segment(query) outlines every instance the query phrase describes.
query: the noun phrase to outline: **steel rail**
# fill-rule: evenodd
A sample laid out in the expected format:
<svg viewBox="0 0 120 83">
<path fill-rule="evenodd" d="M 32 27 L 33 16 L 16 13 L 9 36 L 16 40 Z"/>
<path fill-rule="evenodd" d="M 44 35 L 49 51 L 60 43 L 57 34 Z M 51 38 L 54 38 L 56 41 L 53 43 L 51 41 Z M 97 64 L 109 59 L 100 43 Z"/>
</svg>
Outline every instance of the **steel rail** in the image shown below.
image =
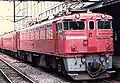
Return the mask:
<svg viewBox="0 0 120 83">
<path fill-rule="evenodd" d="M 105 80 L 104 78 L 103 82 L 108 83 L 114 83 L 110 80 Z"/>
<path fill-rule="evenodd" d="M 17 72 L 24 77 L 29 81 L 32 83 L 37 83 L 32 80 L 32 79 L 25 75 L 21 72 L 12 66 L 4 60 L 3 61 L 1 57 L 0 59 L 1 61 L 10 67 Z"/>
<path fill-rule="evenodd" d="M 2 73 L 9 83 L 13 83 L 9 78 L 4 72 L 4 71 L 0 69 L 1 74 Z"/>
</svg>

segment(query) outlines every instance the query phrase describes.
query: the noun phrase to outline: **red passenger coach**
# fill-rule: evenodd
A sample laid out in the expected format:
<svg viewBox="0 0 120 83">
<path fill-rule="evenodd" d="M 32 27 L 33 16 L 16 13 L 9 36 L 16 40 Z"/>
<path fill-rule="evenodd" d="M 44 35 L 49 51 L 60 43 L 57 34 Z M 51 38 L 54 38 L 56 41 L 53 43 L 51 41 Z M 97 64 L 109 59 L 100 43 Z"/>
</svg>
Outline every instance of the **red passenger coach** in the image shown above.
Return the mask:
<svg viewBox="0 0 120 83">
<path fill-rule="evenodd" d="M 111 16 L 98 13 L 75 13 L 77 14 L 66 15 L 59 17 L 55 18 L 52 20 L 48 20 L 34 26 L 20 30 L 20 41 L 19 56 L 22 58 L 35 63 L 39 65 L 39 66 L 50 67 L 56 68 L 58 71 L 66 73 L 76 80 L 89 79 L 98 79 L 108 77 L 110 76 L 110 70 L 112 67 L 113 44 L 113 39 L 112 22 L 112 18 Z"/>
<path fill-rule="evenodd" d="M 18 52 L 16 51 L 18 50 L 17 47 L 17 32 L 16 31 L 12 31 L 7 33 L 6 33 L 1 36 L 2 40 L 2 50 L 6 53 L 13 55 Z"/>
<path fill-rule="evenodd" d="M 3 43 L 2 40 L 3 42 L 1 35 L 0 38 L 0 51 L 3 47 Z"/>
</svg>

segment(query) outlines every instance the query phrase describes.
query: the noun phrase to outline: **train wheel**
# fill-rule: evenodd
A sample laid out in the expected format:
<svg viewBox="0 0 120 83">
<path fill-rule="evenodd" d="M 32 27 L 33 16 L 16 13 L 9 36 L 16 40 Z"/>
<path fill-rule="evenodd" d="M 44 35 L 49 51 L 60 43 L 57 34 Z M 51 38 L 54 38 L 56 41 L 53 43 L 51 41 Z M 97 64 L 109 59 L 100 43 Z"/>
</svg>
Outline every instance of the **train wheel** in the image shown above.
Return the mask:
<svg viewBox="0 0 120 83">
<path fill-rule="evenodd" d="M 59 72 L 63 71 L 62 70 L 61 64 L 58 63 L 57 67 L 58 71 Z"/>
<path fill-rule="evenodd" d="M 18 53 L 15 53 L 15 57 L 16 59 L 18 55 L 16 54 Z"/>
<path fill-rule="evenodd" d="M 59 58 L 57 61 L 57 68 L 58 72 L 61 72 L 62 74 L 66 74 L 66 72 L 65 67 L 63 62 L 63 58 Z"/>
</svg>

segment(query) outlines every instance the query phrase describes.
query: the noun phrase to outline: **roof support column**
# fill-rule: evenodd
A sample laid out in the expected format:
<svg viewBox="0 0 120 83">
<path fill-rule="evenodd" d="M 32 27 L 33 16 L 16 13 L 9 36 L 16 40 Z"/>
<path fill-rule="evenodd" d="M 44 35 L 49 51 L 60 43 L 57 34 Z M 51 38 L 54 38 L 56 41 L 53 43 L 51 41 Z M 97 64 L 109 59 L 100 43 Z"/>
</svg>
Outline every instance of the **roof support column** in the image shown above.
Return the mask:
<svg viewBox="0 0 120 83">
<path fill-rule="evenodd" d="M 14 30 L 16 30 L 15 27 L 15 18 L 16 20 L 15 15 L 15 0 L 13 0 L 13 18 L 14 26 Z"/>
</svg>

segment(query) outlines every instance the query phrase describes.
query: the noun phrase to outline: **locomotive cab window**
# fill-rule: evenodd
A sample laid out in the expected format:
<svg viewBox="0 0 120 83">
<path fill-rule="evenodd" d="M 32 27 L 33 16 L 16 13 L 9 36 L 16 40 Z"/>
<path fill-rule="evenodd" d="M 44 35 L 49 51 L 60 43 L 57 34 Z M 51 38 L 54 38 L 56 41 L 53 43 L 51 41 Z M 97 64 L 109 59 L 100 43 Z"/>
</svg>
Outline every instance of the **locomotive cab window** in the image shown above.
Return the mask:
<svg viewBox="0 0 120 83">
<path fill-rule="evenodd" d="M 66 21 L 67 22 L 63 22 L 64 26 L 64 30 L 69 30 L 68 27 L 69 29 L 68 24 L 68 22 Z"/>
<path fill-rule="evenodd" d="M 57 25 L 57 29 L 58 35 L 61 35 L 62 29 L 62 23 L 58 23 Z"/>
<path fill-rule="evenodd" d="M 89 29 L 92 30 L 94 29 L 94 21 L 90 21 L 89 24 Z"/>
<path fill-rule="evenodd" d="M 63 22 L 64 30 L 84 30 L 85 26 L 85 25 L 84 21 L 65 21 L 67 22 Z"/>
<path fill-rule="evenodd" d="M 112 27 L 112 22 L 110 21 L 98 21 L 98 29 L 112 29 L 112 28 L 111 25 Z"/>
</svg>

